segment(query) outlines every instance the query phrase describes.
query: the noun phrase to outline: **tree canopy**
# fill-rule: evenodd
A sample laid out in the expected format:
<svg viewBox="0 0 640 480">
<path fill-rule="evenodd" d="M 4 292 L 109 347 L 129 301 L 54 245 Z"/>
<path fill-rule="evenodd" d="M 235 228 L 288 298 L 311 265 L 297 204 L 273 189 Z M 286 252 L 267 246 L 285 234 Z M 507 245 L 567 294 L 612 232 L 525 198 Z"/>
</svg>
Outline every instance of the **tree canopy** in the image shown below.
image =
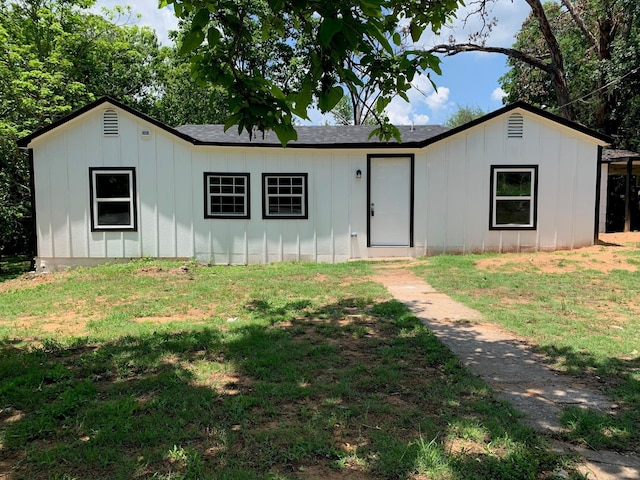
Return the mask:
<svg viewBox="0 0 640 480">
<path fill-rule="evenodd" d="M 314 100 L 321 112 L 330 112 L 343 97 L 346 90 L 364 86 L 365 82 L 358 72 L 367 71 L 366 83 L 379 92 L 373 111 L 380 125 L 373 133 L 387 139 L 400 136 L 397 128 L 390 125 L 384 115 L 385 108 L 394 96 L 399 95 L 406 100 L 415 74 L 430 70 L 440 74 L 438 57 L 429 52 L 413 49 L 399 50 L 393 47 L 401 45 L 403 33 L 416 42 L 427 28 L 437 32 L 450 19 L 461 2 L 457 0 L 443 0 L 427 3 L 420 0 L 353 0 L 342 2 L 331 2 L 312 0 L 245 0 L 162 0 L 160 6 L 172 4 L 177 17 L 189 22 L 189 31 L 182 45 L 181 54 L 193 53 L 194 71 L 199 80 L 220 86 L 228 92 L 231 117 L 226 121 L 226 128 L 236 125 L 251 134 L 273 128 L 283 145 L 297 137 L 294 126 L 295 117 L 306 119 Z M 268 41 L 273 49 L 287 53 L 289 60 L 282 62 L 282 55 L 263 58 L 261 63 L 252 61 L 251 49 Z M 287 77 L 276 73 L 288 67 L 301 74 L 299 81 L 286 82 Z M 272 71 L 264 72 L 264 64 Z"/>
<path fill-rule="evenodd" d="M 486 113 L 480 107 L 474 106 L 458 106 L 458 109 L 445 121 L 445 125 L 451 127 L 456 127 L 467 123 L 478 118 L 482 117 Z"/>
</svg>

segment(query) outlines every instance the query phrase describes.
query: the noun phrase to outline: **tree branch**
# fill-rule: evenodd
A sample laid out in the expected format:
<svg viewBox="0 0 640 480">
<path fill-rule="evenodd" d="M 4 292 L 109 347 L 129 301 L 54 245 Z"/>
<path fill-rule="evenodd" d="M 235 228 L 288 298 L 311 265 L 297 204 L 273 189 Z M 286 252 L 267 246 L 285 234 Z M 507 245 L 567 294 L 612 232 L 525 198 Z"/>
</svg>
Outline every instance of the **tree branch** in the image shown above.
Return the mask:
<svg viewBox="0 0 640 480">
<path fill-rule="evenodd" d="M 562 4 L 566 7 L 574 21 L 581 31 L 589 43 L 594 49 L 598 50 L 598 42 L 596 38 L 589 30 L 581 17 L 576 10 L 571 0 L 561 0 Z"/>
<path fill-rule="evenodd" d="M 517 49 L 486 46 L 469 43 L 465 44 L 443 44 L 437 45 L 428 50 L 429 53 L 439 53 L 448 56 L 452 56 L 460 53 L 477 51 L 502 54 L 521 61 L 546 72 L 550 74 L 554 74 L 554 69 L 551 64 L 544 61 L 539 58 Z"/>
</svg>

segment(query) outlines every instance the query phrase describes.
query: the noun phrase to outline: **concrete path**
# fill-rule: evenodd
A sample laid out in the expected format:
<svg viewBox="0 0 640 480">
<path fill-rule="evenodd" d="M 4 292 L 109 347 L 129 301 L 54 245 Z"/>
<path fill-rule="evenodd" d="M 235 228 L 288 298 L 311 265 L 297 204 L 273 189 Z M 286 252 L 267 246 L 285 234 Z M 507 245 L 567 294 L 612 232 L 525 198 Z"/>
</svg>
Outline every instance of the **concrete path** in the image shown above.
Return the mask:
<svg viewBox="0 0 640 480">
<path fill-rule="evenodd" d="M 373 279 L 385 286 L 394 297 L 408 306 L 461 361 L 495 389 L 497 397 L 510 402 L 524 414 L 523 421 L 541 432 L 554 434 L 562 430 L 558 417 L 565 405 L 576 405 L 600 410 L 606 412 L 614 412 L 617 406 L 601 393 L 574 379 L 554 372 L 543 363 L 542 357 L 532 352 L 525 343 L 516 339 L 514 335 L 492 324 L 484 323 L 480 313 L 456 302 L 446 295 L 435 291 L 432 287 L 406 268 L 390 263 L 377 266 L 379 273 Z M 640 458 L 613 452 L 587 450 L 572 445 L 557 443 L 558 449 L 574 451 L 586 459 L 581 471 L 587 478 L 595 480 L 640 480 Z"/>
</svg>

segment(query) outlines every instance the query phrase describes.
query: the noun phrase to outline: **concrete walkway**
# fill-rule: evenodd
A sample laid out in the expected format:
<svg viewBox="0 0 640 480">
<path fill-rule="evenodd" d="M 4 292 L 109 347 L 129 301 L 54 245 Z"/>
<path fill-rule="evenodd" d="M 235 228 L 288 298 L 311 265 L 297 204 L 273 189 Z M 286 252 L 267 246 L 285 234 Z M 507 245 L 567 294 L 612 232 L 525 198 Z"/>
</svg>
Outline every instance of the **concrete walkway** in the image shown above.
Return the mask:
<svg viewBox="0 0 640 480">
<path fill-rule="evenodd" d="M 446 295 L 435 291 L 432 287 L 407 269 L 395 264 L 381 264 L 374 279 L 385 286 L 394 297 L 408 306 L 461 361 L 495 390 L 498 397 L 510 402 L 524 414 L 523 422 L 544 433 L 556 433 L 562 430 L 559 419 L 562 408 L 568 405 L 577 405 L 612 413 L 617 407 L 600 392 L 594 390 L 570 377 L 561 375 L 551 370 L 543 363 L 542 358 L 531 351 L 526 344 L 516 339 L 514 335 L 492 324 L 483 323 L 481 314 L 456 302 Z M 564 451 L 571 451 L 585 458 L 581 471 L 587 478 L 597 480 L 640 480 L 640 459 L 633 456 L 604 451 L 594 451 L 558 442 L 556 446 Z"/>
</svg>

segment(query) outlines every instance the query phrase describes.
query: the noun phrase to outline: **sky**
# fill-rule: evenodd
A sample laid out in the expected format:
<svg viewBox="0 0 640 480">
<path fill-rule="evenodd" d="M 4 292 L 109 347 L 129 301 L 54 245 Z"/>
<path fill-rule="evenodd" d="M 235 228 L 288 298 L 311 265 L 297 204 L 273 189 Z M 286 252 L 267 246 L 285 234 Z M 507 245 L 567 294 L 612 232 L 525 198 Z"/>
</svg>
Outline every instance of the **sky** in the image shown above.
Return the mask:
<svg viewBox="0 0 640 480">
<path fill-rule="evenodd" d="M 487 113 L 502 107 L 502 94 L 498 79 L 506 72 L 506 56 L 498 54 L 471 52 L 443 58 L 441 63 L 442 75 L 438 76 L 432 73 L 431 77 L 436 84 L 438 90 L 434 90 L 426 76 L 417 77 L 413 83 L 416 87 L 409 92 L 410 103 L 398 98 L 393 100 L 387 110 L 391 122 L 398 125 L 407 125 L 442 124 L 461 107 L 478 107 Z M 169 45 L 168 32 L 177 28 L 177 21 L 171 7 L 158 8 L 158 0 L 98 0 L 96 9 L 103 7 L 111 8 L 117 5 L 130 5 L 134 14 L 140 14 L 142 18 L 121 20 L 153 27 L 162 43 Z M 499 20 L 486 44 L 491 46 L 510 47 L 515 39 L 515 35 L 529 12 L 529 7 L 524 0 L 497 0 L 490 14 Z M 458 41 L 466 42 L 470 33 L 477 30 L 477 20 L 472 18 L 464 25 L 467 10 L 462 10 L 457 13 L 457 20 L 450 26 L 444 28 L 439 37 L 431 33 L 423 35 L 418 43 L 426 48 L 441 43 L 447 43 L 449 37 L 454 36 Z M 318 111 L 310 112 L 311 121 L 302 124 L 323 124 L 327 121 L 332 122 L 332 116 L 322 116 Z"/>
</svg>

